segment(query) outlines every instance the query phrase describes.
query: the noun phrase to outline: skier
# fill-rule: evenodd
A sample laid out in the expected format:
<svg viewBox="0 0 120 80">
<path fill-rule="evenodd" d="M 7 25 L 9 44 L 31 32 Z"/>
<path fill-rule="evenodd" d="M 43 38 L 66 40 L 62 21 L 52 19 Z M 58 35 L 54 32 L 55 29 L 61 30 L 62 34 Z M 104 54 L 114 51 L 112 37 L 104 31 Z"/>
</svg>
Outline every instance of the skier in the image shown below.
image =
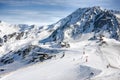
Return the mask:
<svg viewBox="0 0 120 80">
<path fill-rule="evenodd" d="M 84 61 L 88 62 L 88 56 L 86 56 L 86 60 Z"/>
<path fill-rule="evenodd" d="M 65 56 L 65 52 L 62 53 L 64 54 L 60 57 L 63 58 Z"/>
</svg>

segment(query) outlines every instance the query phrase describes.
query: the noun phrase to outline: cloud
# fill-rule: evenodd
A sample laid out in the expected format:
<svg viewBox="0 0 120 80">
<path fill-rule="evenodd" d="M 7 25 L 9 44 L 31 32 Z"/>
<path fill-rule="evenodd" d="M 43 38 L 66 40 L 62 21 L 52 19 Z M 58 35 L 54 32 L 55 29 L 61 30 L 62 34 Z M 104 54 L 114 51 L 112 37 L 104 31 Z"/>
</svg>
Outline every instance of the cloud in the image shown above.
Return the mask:
<svg viewBox="0 0 120 80">
<path fill-rule="evenodd" d="M 62 18 L 66 17 L 68 15 L 78 8 L 81 7 L 85 7 L 98 6 L 102 6 L 104 8 L 114 9 L 118 9 L 119 11 L 119 3 L 120 1 L 118 0 L 0 0 L 0 4 L 3 4 L 1 5 L 0 6 L 1 8 L 2 6 L 0 13 L 0 19 L 3 20 L 13 23 L 29 23 L 46 24 L 50 24 L 55 22 Z"/>
<path fill-rule="evenodd" d="M 2 13 L 7 13 L 5 14 L 7 15 L 3 14 L 4 15 L 0 16 L 0 19 L 11 23 L 18 23 L 23 24 L 21 23 L 29 24 L 27 23 L 32 24 L 36 24 L 43 25 L 50 24 L 54 23 L 60 19 L 65 17 L 70 13 L 66 11 L 67 12 L 63 11 L 53 11 L 47 10 L 49 11 L 43 11 L 29 10 L 19 10 L 15 9 L 17 10 L 8 10 Z"/>
<path fill-rule="evenodd" d="M 112 10 L 112 7 L 116 9 L 119 9 L 120 11 L 119 6 L 120 0 L 0 0 L 1 5 L 2 4 L 5 4 L 11 6 L 24 6 L 22 7 L 31 6 L 41 6 L 39 7 L 44 6 L 50 6 L 48 8 L 51 6 L 55 7 L 68 8 L 66 9 L 70 8 L 72 8 L 76 9 L 74 8 L 84 7 L 97 6 L 101 6 L 107 8 L 111 8 Z"/>
<path fill-rule="evenodd" d="M 16 10 L 7 10 L 7 11 L 5 11 L 3 13 L 6 13 L 6 16 L 9 16 L 10 15 L 10 16 L 13 15 L 13 16 L 24 16 L 24 17 L 28 17 L 29 18 L 29 17 L 36 17 L 36 18 L 40 18 L 41 17 L 41 18 L 44 18 L 44 17 L 64 17 L 68 15 L 72 12 L 69 12 L 69 11 L 61 11 L 61 10 L 58 10 L 58 11 L 51 11 L 51 10 L 46 10 L 46 11 L 43 10 L 43 11 L 41 10 L 41 11 L 37 11 L 37 10 L 18 10 L 16 9 Z M 1 12 L 0 13 L 1 13 Z M 5 14 L 4 15 L 5 15 Z"/>
<path fill-rule="evenodd" d="M 6 4 L 12 6 L 21 6 L 34 5 L 57 5 L 60 4 L 58 5 L 64 4 L 65 1 L 53 0 L 0 0 L 0 3 Z"/>
<path fill-rule="evenodd" d="M 82 4 L 83 3 L 85 4 L 85 3 L 93 3 L 93 4 L 97 2 L 101 3 L 102 2 L 110 1 L 110 0 L 0 0 L 0 3 L 8 4 L 8 5 L 13 5 L 13 6 L 21 5 L 22 6 L 23 5 L 24 6 L 24 5 L 59 5 L 59 6 L 79 6 L 84 4 Z M 114 1 L 114 0 L 111 0 L 111 1 Z M 86 4 L 87 6 L 88 4 Z M 93 2 L 95 2 L 93 3 Z"/>
<path fill-rule="evenodd" d="M 11 6 L 26 6 L 39 5 L 44 6 L 42 5 L 53 6 L 68 7 L 76 7 L 74 8 L 83 7 L 90 6 L 99 5 L 104 7 L 108 7 L 112 5 L 116 6 L 116 7 L 120 6 L 118 4 L 120 3 L 120 0 L 0 0 L 0 3 L 5 4 Z M 116 3 L 117 5 L 115 5 Z"/>
<path fill-rule="evenodd" d="M 81 5 L 82 3 L 82 6 L 84 2 L 85 3 L 90 3 L 94 1 L 99 2 L 104 1 L 102 0 L 86 0 L 88 1 L 82 0 L 0 0 L 0 3 L 6 4 L 12 6 L 20 6 L 33 5 L 45 5 L 58 6 L 70 6 L 74 7 L 75 6 L 76 7 L 77 5 L 77 7 Z M 87 5 L 89 4 L 85 4 Z M 105 1 L 107 0 L 104 0 Z"/>
</svg>

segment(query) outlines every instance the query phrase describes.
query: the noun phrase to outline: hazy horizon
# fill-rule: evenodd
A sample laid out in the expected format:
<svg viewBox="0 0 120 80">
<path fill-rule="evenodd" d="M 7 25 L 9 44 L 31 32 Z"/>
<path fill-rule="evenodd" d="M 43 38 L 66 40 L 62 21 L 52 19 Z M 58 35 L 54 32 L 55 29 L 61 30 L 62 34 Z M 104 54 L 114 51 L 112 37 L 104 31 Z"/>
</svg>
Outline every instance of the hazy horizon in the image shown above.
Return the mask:
<svg viewBox="0 0 120 80">
<path fill-rule="evenodd" d="M 65 17 L 77 9 L 83 7 L 87 7 L 100 6 L 107 9 L 111 9 L 118 10 L 120 11 L 119 7 L 119 3 L 120 1 L 118 0 L 89 0 L 85 1 L 81 0 L 43 0 L 45 1 L 41 0 L 0 0 L 0 20 L 10 23 L 15 24 L 15 23 L 18 24 L 30 24 L 45 25 L 54 23 L 60 19 Z"/>
</svg>

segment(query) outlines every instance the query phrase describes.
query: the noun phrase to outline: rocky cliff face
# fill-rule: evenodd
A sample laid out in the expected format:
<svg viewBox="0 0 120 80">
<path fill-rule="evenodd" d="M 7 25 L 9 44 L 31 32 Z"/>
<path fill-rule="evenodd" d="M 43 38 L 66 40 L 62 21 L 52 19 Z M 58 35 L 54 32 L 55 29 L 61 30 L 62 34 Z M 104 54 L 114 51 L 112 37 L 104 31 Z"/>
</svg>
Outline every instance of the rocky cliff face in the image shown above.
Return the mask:
<svg viewBox="0 0 120 80">
<path fill-rule="evenodd" d="M 0 66 L 8 64 L 15 62 L 28 63 L 37 62 L 41 61 L 41 62 L 45 60 L 50 59 L 53 57 L 54 57 L 54 53 L 59 53 L 60 51 L 54 49 L 50 50 L 52 49 L 46 49 L 36 45 L 28 45 L 26 46 L 21 48 L 15 51 L 11 51 L 9 52 L 5 55 L 0 58 Z"/>
<path fill-rule="evenodd" d="M 66 41 L 68 41 L 72 39 L 73 40 L 81 39 L 82 37 L 86 35 L 88 37 L 85 39 L 92 39 L 98 37 L 99 35 L 103 35 L 108 38 L 113 38 L 117 40 L 120 40 L 120 26 L 117 18 L 114 14 L 113 11 L 101 9 L 100 7 L 93 7 L 89 8 L 80 8 L 78 9 L 74 12 L 65 18 L 50 26 L 52 30 L 53 29 L 54 30 L 52 34 L 47 38 L 40 42 L 58 41 L 57 42 L 68 40 Z M 87 34 L 92 34 L 89 36 L 85 34 Z"/>
</svg>

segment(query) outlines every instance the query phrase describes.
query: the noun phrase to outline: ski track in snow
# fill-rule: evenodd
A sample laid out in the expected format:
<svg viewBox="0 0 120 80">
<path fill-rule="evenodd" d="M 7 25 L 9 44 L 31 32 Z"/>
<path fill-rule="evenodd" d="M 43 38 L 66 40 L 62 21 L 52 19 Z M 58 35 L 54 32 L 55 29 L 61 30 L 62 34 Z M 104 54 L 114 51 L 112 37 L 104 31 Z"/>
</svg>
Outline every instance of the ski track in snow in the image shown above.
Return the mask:
<svg viewBox="0 0 120 80">
<path fill-rule="evenodd" d="M 0 77 L 2 77 L 0 80 L 25 80 L 23 79 L 30 80 L 85 80 L 89 79 L 94 80 L 102 80 L 100 79 L 104 80 L 107 78 L 107 80 L 111 80 L 114 79 L 119 80 L 119 74 L 120 74 L 119 70 L 120 66 L 117 65 L 118 64 L 120 64 L 120 62 L 116 63 L 116 65 L 115 64 L 110 63 L 112 67 L 106 68 L 107 64 L 109 64 L 109 60 L 111 62 L 116 62 L 116 58 L 112 59 L 111 58 L 108 54 L 106 58 L 106 54 L 105 51 L 111 52 L 110 53 L 111 56 L 115 56 L 114 52 L 118 52 L 116 51 L 117 50 L 113 51 L 114 50 L 112 45 L 119 45 L 117 44 L 112 42 L 112 40 L 108 40 L 108 44 L 111 44 L 108 46 L 104 46 L 100 47 L 99 45 L 94 42 L 85 42 L 83 43 L 87 43 L 83 45 L 79 45 L 83 42 L 76 43 L 72 43 L 71 44 L 71 48 L 66 49 L 64 48 L 65 55 L 63 58 L 57 57 L 54 59 L 49 60 L 42 62 L 37 63 L 33 65 L 19 69 L 13 72 L 10 72 L 10 73 L 3 76 Z M 90 78 L 90 73 L 92 72 L 95 74 L 91 77 Z M 88 60 L 86 63 L 86 58 L 88 58 Z M 115 54 L 119 55 L 119 52 Z M 61 54 L 58 54 L 58 56 L 61 56 Z M 108 77 L 109 75 L 111 78 Z M 72 46 L 73 44 L 75 45 L 73 46 Z M 112 52 L 111 50 L 109 49 L 112 49 Z M 82 53 L 85 52 L 85 54 Z"/>
</svg>

